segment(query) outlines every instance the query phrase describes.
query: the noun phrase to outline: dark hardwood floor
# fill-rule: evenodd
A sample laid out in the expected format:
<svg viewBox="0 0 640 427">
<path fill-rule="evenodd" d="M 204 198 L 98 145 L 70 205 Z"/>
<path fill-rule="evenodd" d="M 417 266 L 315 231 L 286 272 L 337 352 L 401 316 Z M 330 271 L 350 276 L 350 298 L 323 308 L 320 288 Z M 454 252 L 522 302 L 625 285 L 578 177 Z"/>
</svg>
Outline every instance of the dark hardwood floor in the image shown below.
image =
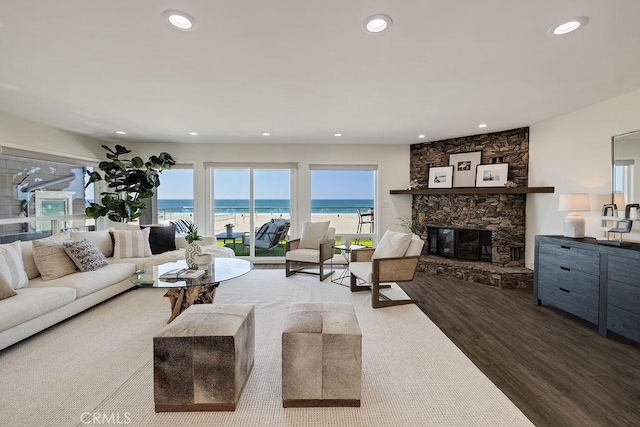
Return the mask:
<svg viewBox="0 0 640 427">
<path fill-rule="evenodd" d="M 474 363 L 489 379 L 495 383 L 536 426 L 640 426 L 640 346 L 618 339 L 605 338 L 598 335 L 596 327 L 548 306 L 533 306 L 531 290 L 502 289 L 418 272 L 414 281 L 400 284 L 407 294 L 419 301 L 418 306 Z"/>
</svg>

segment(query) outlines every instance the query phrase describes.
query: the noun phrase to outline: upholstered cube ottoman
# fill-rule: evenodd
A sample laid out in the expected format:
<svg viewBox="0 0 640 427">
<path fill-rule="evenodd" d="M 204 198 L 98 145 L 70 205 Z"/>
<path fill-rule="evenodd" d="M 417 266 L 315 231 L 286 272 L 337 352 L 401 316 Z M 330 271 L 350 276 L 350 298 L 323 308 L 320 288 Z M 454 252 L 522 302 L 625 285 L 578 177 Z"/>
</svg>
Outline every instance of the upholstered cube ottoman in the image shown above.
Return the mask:
<svg viewBox="0 0 640 427">
<path fill-rule="evenodd" d="M 156 412 L 169 411 L 233 411 L 253 366 L 255 347 L 255 318 L 253 305 L 228 304 L 201 304 L 191 306 L 153 338 L 154 352 L 154 395 Z"/>
<path fill-rule="evenodd" d="M 361 360 L 362 336 L 353 306 L 349 304 L 339 303 L 297 303 L 291 305 L 282 336 L 282 383 L 283 407 L 330 406 L 360 406 L 361 396 Z"/>
</svg>

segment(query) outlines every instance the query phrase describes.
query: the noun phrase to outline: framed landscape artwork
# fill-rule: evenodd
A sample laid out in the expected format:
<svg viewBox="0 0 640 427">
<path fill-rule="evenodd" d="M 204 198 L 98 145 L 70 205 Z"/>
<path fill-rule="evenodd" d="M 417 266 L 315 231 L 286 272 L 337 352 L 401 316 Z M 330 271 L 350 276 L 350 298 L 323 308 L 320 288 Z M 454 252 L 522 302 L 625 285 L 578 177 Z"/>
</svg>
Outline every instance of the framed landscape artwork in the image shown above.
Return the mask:
<svg viewBox="0 0 640 427">
<path fill-rule="evenodd" d="M 451 154 L 449 158 L 449 165 L 454 167 L 453 182 L 453 187 L 474 187 L 475 183 L 475 178 L 476 168 L 481 162 L 481 151 L 476 151 L 472 152 L 468 152 Z"/>
<path fill-rule="evenodd" d="M 476 177 L 475 181 L 476 187 L 504 187 L 508 179 L 508 173 L 509 163 L 499 163 L 495 164 L 478 165 L 476 171 Z"/>
<path fill-rule="evenodd" d="M 453 176 L 453 166 L 446 166 L 442 167 L 429 167 L 429 175 L 428 188 L 452 188 Z"/>
</svg>

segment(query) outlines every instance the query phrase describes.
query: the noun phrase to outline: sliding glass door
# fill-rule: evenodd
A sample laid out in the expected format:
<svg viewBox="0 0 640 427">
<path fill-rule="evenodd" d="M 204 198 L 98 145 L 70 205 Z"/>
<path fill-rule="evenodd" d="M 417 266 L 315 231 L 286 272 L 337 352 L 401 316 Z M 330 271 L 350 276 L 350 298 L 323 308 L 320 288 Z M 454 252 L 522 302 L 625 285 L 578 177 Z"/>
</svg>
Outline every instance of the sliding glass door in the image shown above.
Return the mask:
<svg viewBox="0 0 640 427">
<path fill-rule="evenodd" d="M 291 188 L 293 167 L 250 165 L 243 167 L 226 167 L 222 165 L 211 166 L 213 210 L 212 223 L 219 244 L 233 249 L 237 256 L 254 258 L 283 257 L 291 221 L 292 205 Z"/>
</svg>

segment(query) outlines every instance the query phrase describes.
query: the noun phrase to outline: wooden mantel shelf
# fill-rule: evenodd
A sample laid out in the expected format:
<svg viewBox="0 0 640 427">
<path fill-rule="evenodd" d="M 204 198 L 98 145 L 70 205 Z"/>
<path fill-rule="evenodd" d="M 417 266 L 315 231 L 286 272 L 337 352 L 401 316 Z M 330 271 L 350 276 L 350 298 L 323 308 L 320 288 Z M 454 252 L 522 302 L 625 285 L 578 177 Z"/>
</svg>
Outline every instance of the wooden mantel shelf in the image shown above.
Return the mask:
<svg viewBox="0 0 640 427">
<path fill-rule="evenodd" d="M 554 187 L 496 187 L 476 188 L 462 187 L 460 188 L 438 188 L 430 189 L 426 188 L 407 190 L 390 190 L 390 194 L 401 194 L 424 195 L 463 195 L 486 194 L 521 194 L 544 193 L 554 193 Z"/>
</svg>

